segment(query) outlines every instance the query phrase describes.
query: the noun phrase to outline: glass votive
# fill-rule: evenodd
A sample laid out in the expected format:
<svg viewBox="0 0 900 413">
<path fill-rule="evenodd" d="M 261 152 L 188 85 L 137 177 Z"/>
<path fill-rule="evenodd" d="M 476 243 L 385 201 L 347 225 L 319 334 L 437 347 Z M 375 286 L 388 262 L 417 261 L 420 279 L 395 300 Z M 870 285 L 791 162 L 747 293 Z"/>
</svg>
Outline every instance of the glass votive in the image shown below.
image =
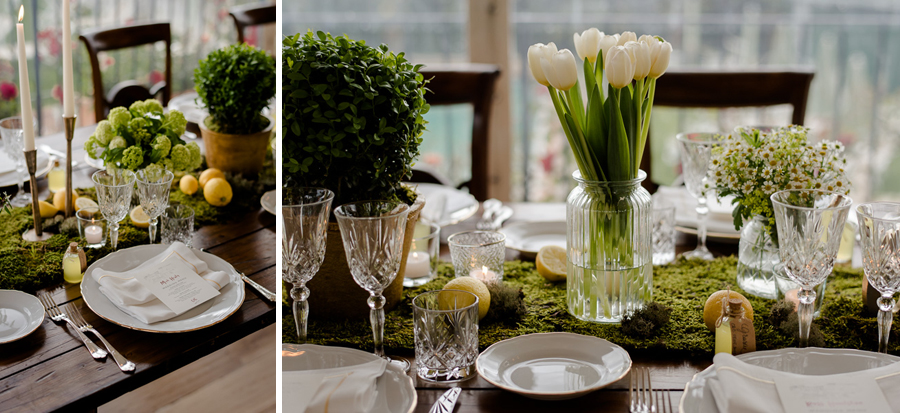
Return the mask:
<svg viewBox="0 0 900 413">
<path fill-rule="evenodd" d="M 409 254 L 406 262 L 403 285 L 406 287 L 416 287 L 424 284 L 433 279 L 437 265 L 439 261 L 440 235 L 440 226 L 434 223 L 420 222 L 415 225 L 414 239 L 411 244 Z"/>
<path fill-rule="evenodd" d="M 187 247 L 192 247 L 194 211 L 188 206 L 180 204 L 172 204 L 167 207 L 161 219 L 162 223 L 161 238 L 162 244 L 171 244 L 177 241 L 184 243 Z"/>
<path fill-rule="evenodd" d="M 457 290 L 427 291 L 412 300 L 414 315 L 414 335 L 417 375 L 424 380 L 443 383 L 460 381 L 476 376 L 475 364 L 478 354 L 478 326 L 479 316 L 477 296 L 469 292 Z"/>
<path fill-rule="evenodd" d="M 456 277 L 472 276 L 486 282 L 501 281 L 503 274 L 503 266 L 505 255 L 505 235 L 499 232 L 485 231 L 466 231 L 453 234 L 448 239 L 450 251 Z"/>
<path fill-rule="evenodd" d="M 675 230 L 676 210 L 674 205 L 667 201 L 659 199 L 654 199 L 652 205 L 651 221 L 652 223 L 652 261 L 653 265 L 660 265 L 667 264 L 673 261 L 675 257 Z"/>
<path fill-rule="evenodd" d="M 76 215 L 78 223 L 79 236 L 84 240 L 86 247 L 93 248 L 101 248 L 107 243 L 107 221 L 105 220 L 98 207 L 86 207 L 76 211 Z"/>
</svg>

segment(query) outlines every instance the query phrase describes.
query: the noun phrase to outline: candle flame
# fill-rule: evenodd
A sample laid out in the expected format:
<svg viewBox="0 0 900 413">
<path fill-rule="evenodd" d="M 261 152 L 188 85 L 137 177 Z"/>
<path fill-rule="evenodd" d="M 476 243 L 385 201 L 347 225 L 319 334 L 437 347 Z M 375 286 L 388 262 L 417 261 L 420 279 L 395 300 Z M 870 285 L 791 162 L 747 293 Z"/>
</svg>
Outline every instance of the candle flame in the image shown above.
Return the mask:
<svg viewBox="0 0 900 413">
<path fill-rule="evenodd" d="M 22 22 L 24 18 L 24 5 L 21 5 L 19 10 L 18 17 L 18 22 Z"/>
<path fill-rule="evenodd" d="M 482 270 L 483 274 L 487 274 L 488 270 L 488 267 L 484 266 L 482 266 Z"/>
</svg>

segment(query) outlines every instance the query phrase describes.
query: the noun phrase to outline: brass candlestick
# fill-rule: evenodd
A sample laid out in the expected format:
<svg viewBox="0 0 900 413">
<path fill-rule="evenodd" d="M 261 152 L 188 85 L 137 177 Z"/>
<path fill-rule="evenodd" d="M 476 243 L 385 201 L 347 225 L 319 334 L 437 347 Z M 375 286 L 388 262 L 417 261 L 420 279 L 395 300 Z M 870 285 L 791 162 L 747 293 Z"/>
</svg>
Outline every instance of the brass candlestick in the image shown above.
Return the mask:
<svg viewBox="0 0 900 413">
<path fill-rule="evenodd" d="M 74 206 L 72 202 L 73 185 L 72 182 L 72 141 L 74 137 L 75 123 L 77 116 L 75 115 L 70 116 L 63 116 L 65 129 L 65 135 L 67 144 L 66 153 L 66 180 L 65 189 L 66 193 L 65 200 L 65 217 L 68 218 L 74 215 Z"/>
<path fill-rule="evenodd" d="M 40 213 L 39 202 L 36 179 L 36 158 L 37 150 L 24 151 L 27 168 L 30 176 L 30 185 L 32 197 L 33 218 L 34 222 L 34 229 L 26 231 L 23 235 L 24 240 L 33 242 L 40 241 L 44 241 L 50 238 L 52 234 L 46 233 L 42 231 L 42 223 Z"/>
</svg>

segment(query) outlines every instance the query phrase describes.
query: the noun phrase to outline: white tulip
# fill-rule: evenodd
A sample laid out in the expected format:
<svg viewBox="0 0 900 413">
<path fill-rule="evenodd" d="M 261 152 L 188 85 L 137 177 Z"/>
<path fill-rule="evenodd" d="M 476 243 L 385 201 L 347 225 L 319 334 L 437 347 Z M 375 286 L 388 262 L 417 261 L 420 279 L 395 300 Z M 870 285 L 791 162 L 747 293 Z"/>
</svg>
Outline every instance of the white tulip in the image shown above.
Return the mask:
<svg viewBox="0 0 900 413">
<path fill-rule="evenodd" d="M 629 41 L 624 46 L 624 47 L 628 53 L 634 67 L 634 79 L 637 80 L 647 77 L 651 67 L 651 57 L 650 50 L 647 44 L 633 41 Z"/>
<path fill-rule="evenodd" d="M 619 37 L 617 42 L 617 46 L 622 46 L 629 41 L 637 41 L 636 33 L 632 32 L 627 32 L 627 31 L 622 33 Z"/>
<path fill-rule="evenodd" d="M 580 34 L 576 33 L 574 35 L 574 42 L 577 54 L 581 60 L 587 59 L 592 63 L 594 63 L 600 50 L 600 41 L 606 35 L 595 28 L 591 28 L 584 31 Z"/>
<path fill-rule="evenodd" d="M 611 35 L 606 35 L 601 38 L 599 44 L 599 48 L 602 49 L 602 54 L 604 61 L 608 58 L 609 51 L 612 47 L 616 46 L 619 38 L 619 34 L 615 34 Z"/>
<path fill-rule="evenodd" d="M 606 59 L 606 74 L 609 84 L 615 88 L 620 89 L 630 84 L 634 76 L 634 66 L 628 53 L 625 47 L 621 46 L 616 46 L 610 49 L 608 59 Z"/>
<path fill-rule="evenodd" d="M 551 86 L 562 91 L 566 91 L 572 88 L 576 84 L 578 75 L 575 59 L 573 54 L 567 49 L 563 49 L 553 54 L 551 59 L 541 58 L 541 64 L 542 70 Z"/>
<path fill-rule="evenodd" d="M 655 54 L 651 52 L 651 65 L 648 76 L 652 78 L 658 78 L 664 74 L 668 68 L 671 52 L 672 54 L 672 47 L 670 43 L 664 41 L 659 43 L 659 47 Z"/>
<path fill-rule="evenodd" d="M 550 59 L 557 51 L 557 46 L 552 42 L 546 45 L 538 43 L 529 47 L 527 55 L 529 68 L 533 76 L 537 82 L 545 86 L 551 86 L 545 75 L 540 62 L 542 58 Z"/>
</svg>

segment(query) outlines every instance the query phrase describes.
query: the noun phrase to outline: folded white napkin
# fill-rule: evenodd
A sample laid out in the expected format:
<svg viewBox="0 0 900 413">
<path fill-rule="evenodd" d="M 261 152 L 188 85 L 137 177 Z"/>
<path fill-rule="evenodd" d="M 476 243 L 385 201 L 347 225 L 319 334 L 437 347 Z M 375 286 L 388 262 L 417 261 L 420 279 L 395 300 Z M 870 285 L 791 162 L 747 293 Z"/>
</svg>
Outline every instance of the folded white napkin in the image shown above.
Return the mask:
<svg viewBox="0 0 900 413">
<path fill-rule="evenodd" d="M 384 372 L 387 364 L 387 360 L 379 359 L 364 364 L 337 368 L 317 370 L 283 372 L 283 407 L 285 413 L 292 412 L 303 413 L 368 412 L 373 408 L 377 394 L 376 387 L 376 381 Z"/>
<path fill-rule="evenodd" d="M 729 354 L 721 353 L 714 357 L 715 376 L 707 379 L 700 411 L 704 413 L 754 412 L 767 413 L 778 413 L 785 412 L 774 380 L 785 378 L 795 378 L 808 381 L 811 377 L 823 378 L 828 377 L 830 381 L 842 383 L 854 383 L 864 380 L 874 380 L 884 395 L 893 412 L 900 411 L 900 362 L 882 367 L 848 373 L 837 374 L 826 376 L 809 376 L 775 370 L 746 363 Z"/>
<path fill-rule="evenodd" d="M 178 315 L 171 310 L 150 291 L 133 277 L 136 272 L 158 265 L 166 260 L 179 259 L 183 261 L 218 291 L 230 282 L 230 275 L 223 271 L 211 271 L 206 263 L 197 257 L 189 247 L 180 242 L 175 242 L 163 252 L 132 269 L 124 272 L 107 271 L 102 268 L 95 269 L 90 275 L 100 284 L 100 291 L 114 304 L 122 311 L 143 322 L 149 324 L 169 319 Z"/>
</svg>

